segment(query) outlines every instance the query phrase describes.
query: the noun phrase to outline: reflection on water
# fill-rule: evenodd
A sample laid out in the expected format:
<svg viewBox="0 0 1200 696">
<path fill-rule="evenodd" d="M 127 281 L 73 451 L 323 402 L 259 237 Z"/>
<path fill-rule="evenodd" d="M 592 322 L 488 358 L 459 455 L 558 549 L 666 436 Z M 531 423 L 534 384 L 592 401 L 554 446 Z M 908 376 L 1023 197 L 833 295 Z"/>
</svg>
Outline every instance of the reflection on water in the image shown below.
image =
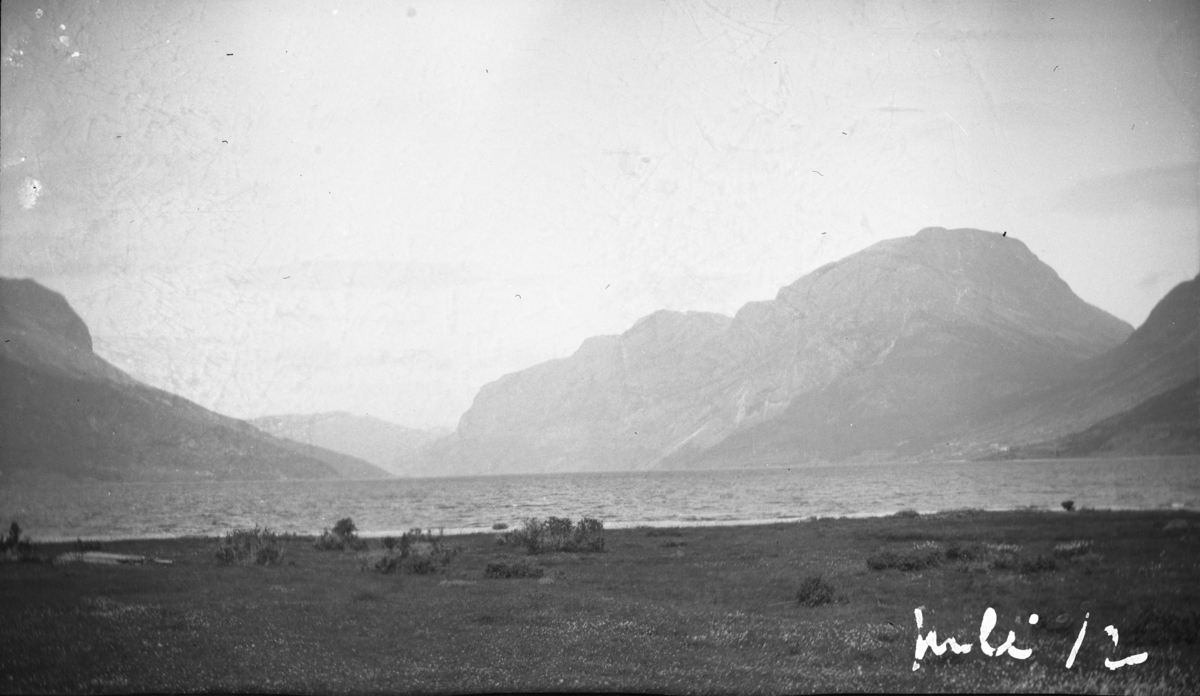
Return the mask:
<svg viewBox="0 0 1200 696">
<path fill-rule="evenodd" d="M 1079 508 L 1200 508 L 1200 457 L 1024 462 L 953 462 L 937 464 L 852 466 L 785 469 L 602 473 L 368 481 L 94 484 L 0 489 L 0 524 L 15 518 L 37 540 L 88 538 L 92 539 L 219 534 L 240 526 L 265 525 L 282 532 L 315 533 L 348 515 L 368 535 L 419 527 L 479 531 L 501 522 L 513 525 L 528 516 L 594 516 L 612 527 L 639 524 L 705 524 L 831 516 L 886 514 L 908 508 L 924 511 L 963 508 L 1008 509 L 1027 506 L 1058 510 L 1062 500 L 1073 499 Z"/>
</svg>

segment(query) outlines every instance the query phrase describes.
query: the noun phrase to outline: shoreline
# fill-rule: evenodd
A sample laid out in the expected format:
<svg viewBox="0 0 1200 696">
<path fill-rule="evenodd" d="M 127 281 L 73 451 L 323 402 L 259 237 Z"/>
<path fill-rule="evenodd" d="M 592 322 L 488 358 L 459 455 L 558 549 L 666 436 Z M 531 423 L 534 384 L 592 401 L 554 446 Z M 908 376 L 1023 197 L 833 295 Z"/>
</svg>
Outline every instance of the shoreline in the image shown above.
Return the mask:
<svg viewBox="0 0 1200 696">
<path fill-rule="evenodd" d="M 829 520 L 857 520 L 897 517 L 904 509 L 884 512 L 860 512 L 834 516 L 797 516 L 724 520 L 657 520 L 604 522 L 605 531 L 615 531 L 644 528 L 651 529 L 749 528 L 781 524 L 791 524 Z M 1102 512 L 1129 512 L 1200 513 L 1198 509 L 1173 504 L 1168 507 L 1084 507 L 1070 513 L 1060 508 L 1031 506 L 976 508 L 953 508 L 942 510 L 917 510 L 919 517 L 933 517 L 960 512 L 983 513 L 1029 513 L 1072 514 Z M 129 535 L 89 535 L 49 536 L 27 535 L 36 544 L 68 544 L 77 541 L 118 542 L 161 541 L 196 539 L 218 540 L 226 534 L 227 530 L 208 534 L 153 533 Z M 490 527 L 418 527 L 426 531 L 436 531 L 446 537 L 472 537 L 489 534 L 501 534 L 517 529 L 519 525 L 511 525 L 504 529 L 494 529 Z M 387 537 L 399 537 L 410 529 L 359 530 L 357 536 L 362 539 L 381 539 Z M 321 531 L 275 532 L 303 538 L 320 536 Z"/>
</svg>

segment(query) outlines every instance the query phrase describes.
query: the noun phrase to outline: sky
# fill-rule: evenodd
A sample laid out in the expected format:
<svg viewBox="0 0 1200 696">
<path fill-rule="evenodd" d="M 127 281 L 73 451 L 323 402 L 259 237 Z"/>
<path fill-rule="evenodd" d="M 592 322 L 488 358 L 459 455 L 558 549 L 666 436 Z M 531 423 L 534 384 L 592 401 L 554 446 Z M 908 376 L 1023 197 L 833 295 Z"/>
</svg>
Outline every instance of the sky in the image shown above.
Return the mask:
<svg viewBox="0 0 1200 696">
<path fill-rule="evenodd" d="M 1200 2 L 999 2 L 623 2 L 89 1 L 3 2 L 0 62 L 0 275 L 33 278 L 62 293 L 90 326 L 97 353 L 139 379 L 235 417 L 342 410 L 416 427 L 454 426 L 481 386 L 513 371 L 572 354 L 588 336 L 623 332 L 640 317 L 662 308 L 733 313 L 822 265 L 879 242 L 932 226 L 981 228 L 1021 239 L 1085 300 L 1136 326 L 1170 288 L 1200 271 Z"/>
</svg>

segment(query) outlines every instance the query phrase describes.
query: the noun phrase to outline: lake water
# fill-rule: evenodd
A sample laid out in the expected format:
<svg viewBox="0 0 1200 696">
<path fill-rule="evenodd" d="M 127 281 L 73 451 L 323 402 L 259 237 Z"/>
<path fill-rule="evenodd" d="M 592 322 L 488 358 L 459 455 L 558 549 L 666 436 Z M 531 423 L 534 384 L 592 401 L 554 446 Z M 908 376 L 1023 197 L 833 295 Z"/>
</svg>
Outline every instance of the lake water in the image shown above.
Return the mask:
<svg viewBox="0 0 1200 696">
<path fill-rule="evenodd" d="M 513 525 L 530 516 L 598 517 L 606 526 L 728 524 L 802 519 L 813 516 L 862 516 L 888 514 L 909 508 L 924 512 L 961 508 L 1008 509 L 1031 506 L 1058 511 L 1062 500 L 1073 499 L 1078 507 L 1109 509 L 1200 508 L 1200 457 L 1018 462 L 956 462 L 910 465 L 871 465 L 782 469 L 603 473 L 350 481 L 99 484 L 0 488 L 0 525 L 14 518 L 36 540 L 108 539 L 220 534 L 235 528 L 259 524 L 283 532 L 318 533 L 342 517 L 352 517 L 365 537 L 399 532 L 413 527 L 444 528 L 446 532 L 489 530 L 495 522 Z"/>
</svg>

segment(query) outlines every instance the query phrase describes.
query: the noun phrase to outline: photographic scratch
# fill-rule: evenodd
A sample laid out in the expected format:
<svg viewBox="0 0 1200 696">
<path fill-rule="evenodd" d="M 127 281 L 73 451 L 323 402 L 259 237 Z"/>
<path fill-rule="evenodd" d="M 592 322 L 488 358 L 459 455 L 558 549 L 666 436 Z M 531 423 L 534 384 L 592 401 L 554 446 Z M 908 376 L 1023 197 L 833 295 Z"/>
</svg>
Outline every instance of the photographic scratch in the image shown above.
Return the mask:
<svg viewBox="0 0 1200 696">
<path fill-rule="evenodd" d="M 946 112 L 943 112 L 945 116 L 951 120 L 954 124 L 958 126 L 963 133 L 969 137 L 969 135 L 965 129 L 961 124 Z"/>
</svg>

